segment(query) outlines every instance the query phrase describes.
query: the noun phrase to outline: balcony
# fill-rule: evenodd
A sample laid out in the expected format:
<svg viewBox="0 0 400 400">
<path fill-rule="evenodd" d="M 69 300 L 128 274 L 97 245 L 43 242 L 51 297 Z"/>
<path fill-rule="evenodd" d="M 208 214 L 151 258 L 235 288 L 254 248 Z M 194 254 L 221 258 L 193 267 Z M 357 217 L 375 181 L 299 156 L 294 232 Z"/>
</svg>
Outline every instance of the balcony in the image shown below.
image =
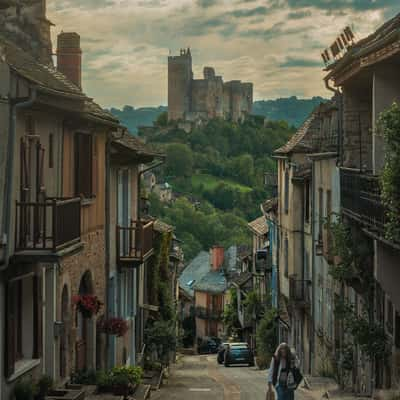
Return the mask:
<svg viewBox="0 0 400 400">
<path fill-rule="evenodd" d="M 46 254 L 57 253 L 69 247 L 80 243 L 81 235 L 81 198 L 54 198 L 47 199 L 42 202 L 17 202 L 16 207 L 15 253 L 34 254 Z"/>
<path fill-rule="evenodd" d="M 272 255 L 269 249 L 266 250 L 258 251 L 257 252 L 256 256 L 255 265 L 256 273 L 262 273 L 260 274 L 271 273 L 272 271 Z"/>
<path fill-rule="evenodd" d="M 356 220 L 365 227 L 368 231 L 377 233 L 379 236 L 384 237 L 385 221 L 385 211 L 384 206 L 381 200 L 381 196 L 379 178 L 376 176 L 364 174 L 357 170 L 342 168 L 340 173 L 341 183 L 341 206 L 346 215 Z"/>
<path fill-rule="evenodd" d="M 300 308 L 307 308 L 311 306 L 311 281 L 307 280 L 298 280 L 294 277 L 291 277 L 289 282 L 289 299 L 291 303 Z"/>
<path fill-rule="evenodd" d="M 197 318 L 209 320 L 221 320 L 223 317 L 223 310 L 219 309 L 214 309 L 203 307 L 198 306 L 195 310 L 195 315 Z"/>
<path fill-rule="evenodd" d="M 131 221 L 131 225 L 128 227 L 117 226 L 116 238 L 117 254 L 117 261 L 119 265 L 131 266 L 135 266 L 140 264 L 147 260 L 153 253 L 153 221 Z"/>
<path fill-rule="evenodd" d="M 312 138 L 312 146 L 315 152 L 336 152 L 338 151 L 339 137 L 337 132 L 335 131 L 334 131 L 324 135 L 319 135 Z"/>
</svg>

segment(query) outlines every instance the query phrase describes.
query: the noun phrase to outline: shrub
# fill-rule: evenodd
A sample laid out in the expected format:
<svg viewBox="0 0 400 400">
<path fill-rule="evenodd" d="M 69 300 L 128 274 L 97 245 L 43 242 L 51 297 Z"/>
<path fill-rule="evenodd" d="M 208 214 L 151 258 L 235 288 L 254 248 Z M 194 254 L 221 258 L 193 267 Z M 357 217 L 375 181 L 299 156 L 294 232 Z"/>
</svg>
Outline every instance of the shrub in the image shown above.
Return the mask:
<svg viewBox="0 0 400 400">
<path fill-rule="evenodd" d="M 48 393 L 53 387 L 54 383 L 52 378 L 48 376 L 44 375 L 39 379 L 39 380 L 36 385 L 37 389 L 37 393 L 35 397 L 36 400 L 43 400 Z"/>
<path fill-rule="evenodd" d="M 14 388 L 14 394 L 15 400 L 33 400 L 35 396 L 37 393 L 37 388 L 33 383 L 31 380 L 24 380 L 26 381 L 21 381 L 16 384 Z"/>
<path fill-rule="evenodd" d="M 74 372 L 71 376 L 71 383 L 76 384 L 91 385 L 95 385 L 97 382 L 97 374 L 96 370 L 92 369 L 87 369 L 89 370 L 79 370 Z"/>
<path fill-rule="evenodd" d="M 113 385 L 118 385 L 127 382 L 132 385 L 139 384 L 142 378 L 143 372 L 142 368 L 138 367 L 130 366 L 124 366 L 120 367 L 115 367 L 110 371 L 111 379 Z"/>
<path fill-rule="evenodd" d="M 257 355 L 261 360 L 271 360 L 273 354 L 278 344 L 277 325 L 276 316 L 277 318 L 277 311 L 274 309 L 267 311 L 261 320 L 257 332 Z"/>
</svg>

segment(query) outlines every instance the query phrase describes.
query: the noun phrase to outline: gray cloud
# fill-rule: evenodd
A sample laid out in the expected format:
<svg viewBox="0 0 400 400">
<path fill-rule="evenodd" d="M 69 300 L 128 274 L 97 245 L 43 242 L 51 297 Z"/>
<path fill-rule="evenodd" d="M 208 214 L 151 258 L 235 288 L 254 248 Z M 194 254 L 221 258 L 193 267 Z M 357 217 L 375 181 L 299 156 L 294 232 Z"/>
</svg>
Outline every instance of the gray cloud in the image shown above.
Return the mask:
<svg viewBox="0 0 400 400">
<path fill-rule="evenodd" d="M 217 4 L 217 0 L 197 0 L 196 2 L 199 7 L 206 8 L 213 6 Z"/>
<path fill-rule="evenodd" d="M 398 0 L 332 0 L 287 0 L 287 4 L 292 8 L 297 8 L 312 7 L 325 10 L 329 10 L 348 9 L 360 11 L 372 10 L 376 10 L 385 8 L 390 7 L 398 7 L 399 5 Z"/>
<path fill-rule="evenodd" d="M 298 11 L 290 12 L 288 15 L 288 19 L 292 19 L 293 20 L 298 19 L 302 19 L 308 17 L 310 17 L 312 14 L 313 13 L 309 10 L 306 10 L 302 11 Z"/>
<path fill-rule="evenodd" d="M 321 67 L 323 62 L 305 58 L 288 57 L 278 65 L 282 68 L 304 68 L 317 67 Z"/>
<path fill-rule="evenodd" d="M 260 6 L 255 8 L 249 9 L 243 9 L 235 10 L 231 12 L 228 13 L 228 15 L 231 15 L 237 18 L 250 17 L 262 15 L 266 15 L 269 13 L 269 9 L 264 6 Z"/>
</svg>

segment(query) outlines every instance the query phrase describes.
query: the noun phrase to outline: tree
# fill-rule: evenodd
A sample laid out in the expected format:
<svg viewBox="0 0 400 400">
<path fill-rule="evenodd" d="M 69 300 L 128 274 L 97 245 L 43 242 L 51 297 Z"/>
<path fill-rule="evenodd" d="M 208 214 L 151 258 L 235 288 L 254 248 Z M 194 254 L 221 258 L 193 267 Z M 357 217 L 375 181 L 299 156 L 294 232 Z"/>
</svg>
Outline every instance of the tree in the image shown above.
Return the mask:
<svg viewBox="0 0 400 400">
<path fill-rule="evenodd" d="M 156 125 L 160 127 L 166 127 L 168 124 L 168 112 L 166 111 L 164 112 L 162 112 L 157 118 L 155 122 L 155 126 Z"/>
<path fill-rule="evenodd" d="M 167 146 L 166 151 L 166 169 L 167 175 L 179 177 L 186 176 L 186 177 L 191 176 L 193 167 L 193 154 L 191 150 L 187 145 L 179 143 L 175 143 Z"/>
</svg>

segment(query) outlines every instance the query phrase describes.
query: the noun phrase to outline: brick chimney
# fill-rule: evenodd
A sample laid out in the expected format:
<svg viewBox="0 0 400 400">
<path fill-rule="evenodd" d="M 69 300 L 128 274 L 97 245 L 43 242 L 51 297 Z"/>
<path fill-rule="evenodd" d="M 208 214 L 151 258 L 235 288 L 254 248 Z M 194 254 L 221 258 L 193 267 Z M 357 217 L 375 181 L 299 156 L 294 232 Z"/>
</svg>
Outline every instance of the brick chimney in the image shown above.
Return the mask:
<svg viewBox="0 0 400 400">
<path fill-rule="evenodd" d="M 57 42 L 57 70 L 63 74 L 73 83 L 81 89 L 81 70 L 82 52 L 80 46 L 80 38 L 79 34 L 72 32 L 63 32 L 58 35 Z"/>
<path fill-rule="evenodd" d="M 224 248 L 220 246 L 213 246 L 211 250 L 211 269 L 214 271 L 218 271 L 222 267 L 224 260 Z"/>
</svg>

